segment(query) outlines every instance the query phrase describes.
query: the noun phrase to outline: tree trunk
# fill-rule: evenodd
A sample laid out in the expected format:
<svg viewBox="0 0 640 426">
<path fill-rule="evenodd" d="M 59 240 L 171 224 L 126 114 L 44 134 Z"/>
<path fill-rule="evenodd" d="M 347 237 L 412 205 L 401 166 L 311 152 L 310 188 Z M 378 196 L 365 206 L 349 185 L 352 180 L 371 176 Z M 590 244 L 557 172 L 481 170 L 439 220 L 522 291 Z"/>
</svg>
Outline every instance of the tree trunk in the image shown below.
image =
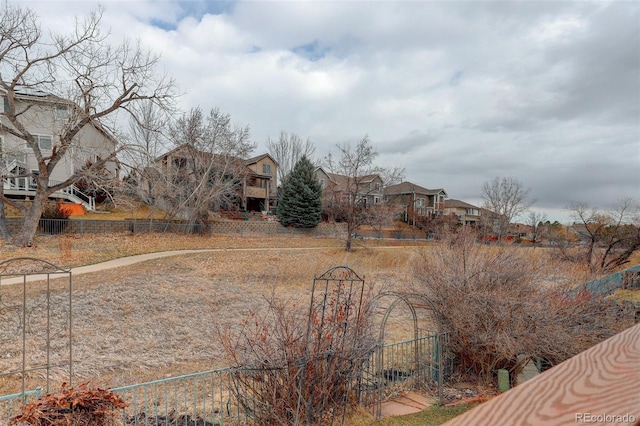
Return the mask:
<svg viewBox="0 0 640 426">
<path fill-rule="evenodd" d="M 351 250 L 352 240 L 352 236 L 350 232 L 347 234 L 345 245 L 345 250 L 346 252 L 350 252 Z"/>
<path fill-rule="evenodd" d="M 44 205 L 48 198 L 48 194 L 40 192 L 37 192 L 33 201 L 24 218 L 23 224 L 19 234 L 16 238 L 16 244 L 25 247 L 31 247 L 36 233 Z"/>
</svg>

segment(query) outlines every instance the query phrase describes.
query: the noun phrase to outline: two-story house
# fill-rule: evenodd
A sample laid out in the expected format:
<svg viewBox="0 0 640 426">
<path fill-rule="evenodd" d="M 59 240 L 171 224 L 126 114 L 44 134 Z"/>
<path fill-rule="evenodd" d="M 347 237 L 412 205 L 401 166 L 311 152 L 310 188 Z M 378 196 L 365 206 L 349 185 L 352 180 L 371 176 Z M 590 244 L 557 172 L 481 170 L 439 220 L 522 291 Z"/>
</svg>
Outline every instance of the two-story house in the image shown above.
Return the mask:
<svg viewBox="0 0 640 426">
<path fill-rule="evenodd" d="M 209 210 L 240 210 L 270 212 L 275 206 L 277 199 L 276 177 L 278 164 L 270 155 L 265 154 L 245 160 L 239 158 L 200 151 L 188 144 L 184 144 L 156 158 L 154 169 L 163 175 L 154 182 L 141 181 L 140 185 L 145 191 L 154 186 L 156 202 L 188 206 L 188 198 L 192 196 L 192 188 L 199 188 L 204 195 L 212 191 L 216 193 L 209 197 L 213 201 L 207 206 Z M 205 181 L 207 188 L 202 188 L 199 184 Z M 145 173 L 153 180 L 154 173 Z"/>
<path fill-rule="evenodd" d="M 377 174 L 373 174 L 357 177 L 351 177 L 339 174 L 329 173 L 325 171 L 322 167 L 316 167 L 316 178 L 320 184 L 323 192 L 323 206 L 328 206 L 332 204 L 355 201 L 365 208 L 381 203 L 384 195 L 382 178 Z"/>
<path fill-rule="evenodd" d="M 455 214 L 458 219 L 458 223 L 463 226 L 471 226 L 476 227 L 480 225 L 481 215 L 481 210 L 480 208 L 460 200 L 454 199 L 447 199 L 445 202 L 445 214 Z"/>
<path fill-rule="evenodd" d="M 408 223 L 413 223 L 422 218 L 431 218 L 440 217 L 444 212 L 447 195 L 444 189 L 428 189 L 410 182 L 404 182 L 390 186 L 384 189 L 384 196 L 385 202 L 398 205 L 403 207 L 403 220 Z"/>
<path fill-rule="evenodd" d="M 245 210 L 271 212 L 277 207 L 277 192 L 276 181 L 278 164 L 272 156 L 266 153 L 246 160 L 245 159 L 244 164 L 248 170 L 243 187 L 242 204 Z"/>
<path fill-rule="evenodd" d="M 72 102 L 36 89 L 16 87 L 15 92 L 15 111 L 20 114 L 20 122 L 36 141 L 44 157 L 50 156 L 56 150 L 62 129 L 72 120 L 75 106 Z M 35 184 L 33 177 L 39 173 L 37 160 L 32 149 L 28 147 L 24 140 L 12 134 L 11 130 L 15 129 L 5 114 L 9 111 L 9 104 L 6 92 L 0 87 L 0 175 L 2 179 L 4 196 L 23 199 L 35 196 Z M 109 157 L 116 149 L 117 141 L 98 122 L 92 122 L 82 128 L 74 138 L 75 143 L 53 170 L 50 177 L 50 184 L 57 184 L 65 181 L 77 171 L 90 162 Z M 82 193 L 72 185 L 64 189 L 51 194 L 51 198 L 63 199 L 75 203 L 83 204 L 89 210 L 95 209 L 95 203 L 92 197 Z M 106 169 L 116 177 L 116 163 L 107 163 Z"/>
</svg>

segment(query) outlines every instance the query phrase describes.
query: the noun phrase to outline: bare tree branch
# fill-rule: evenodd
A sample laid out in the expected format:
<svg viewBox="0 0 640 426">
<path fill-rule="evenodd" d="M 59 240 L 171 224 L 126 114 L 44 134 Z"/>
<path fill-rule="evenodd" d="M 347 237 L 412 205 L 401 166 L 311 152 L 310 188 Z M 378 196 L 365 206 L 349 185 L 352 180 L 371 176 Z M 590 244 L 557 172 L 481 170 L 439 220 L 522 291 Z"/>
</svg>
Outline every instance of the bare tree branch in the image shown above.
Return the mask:
<svg viewBox="0 0 640 426">
<path fill-rule="evenodd" d="M 103 9 L 98 10 L 79 20 L 69 34 L 50 34 L 46 40 L 42 35 L 36 15 L 28 8 L 9 6 L 0 21 L 0 84 L 8 106 L 0 116 L 0 132 L 7 134 L 7 145 L 21 141 L 35 161 L 37 172 L 27 175 L 35 183 L 36 194 L 31 205 L 26 212 L 23 227 L 17 238 L 17 244 L 29 245 L 33 239 L 44 203 L 51 194 L 82 179 L 99 179 L 105 167 L 117 174 L 117 154 L 128 147 L 116 141 L 119 135 L 118 110 L 137 117 L 143 111 L 142 104 L 152 103 L 160 109 L 172 109 L 175 96 L 174 83 L 171 78 L 155 73 L 158 57 L 127 41 L 115 46 L 109 43 L 108 34 L 101 34 L 100 27 Z M 66 118 L 58 118 L 52 130 L 51 152 L 43 152 L 33 133 L 34 123 L 43 123 L 59 106 L 66 111 Z M 113 141 L 111 147 L 98 147 L 89 135 L 91 127 Z M 74 168 L 59 182 L 52 181 L 55 170 Z M 6 204 L 11 202 L 2 192 L 0 197 Z M 87 160 L 91 160 L 91 165 L 87 169 Z"/>
</svg>

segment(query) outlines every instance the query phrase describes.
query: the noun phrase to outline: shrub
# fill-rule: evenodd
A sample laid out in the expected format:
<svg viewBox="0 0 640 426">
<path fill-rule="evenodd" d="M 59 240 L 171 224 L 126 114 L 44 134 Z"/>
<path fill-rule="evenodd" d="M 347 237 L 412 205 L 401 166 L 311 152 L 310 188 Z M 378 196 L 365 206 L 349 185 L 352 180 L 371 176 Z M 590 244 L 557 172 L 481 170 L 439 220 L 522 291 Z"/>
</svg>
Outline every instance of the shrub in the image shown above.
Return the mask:
<svg viewBox="0 0 640 426">
<path fill-rule="evenodd" d="M 585 294 L 575 296 L 563 288 L 548 282 L 549 276 L 558 274 L 558 265 L 545 256 L 527 256 L 527 249 L 509 245 L 487 247 L 476 243 L 476 235 L 463 231 L 441 244 L 438 250 L 422 257 L 414 265 L 416 291 L 429 296 L 444 328 L 451 333 L 450 346 L 462 374 L 471 374 L 487 382 L 492 381 L 495 370 L 504 368 L 516 376 L 527 361 L 534 358 L 540 358 L 554 365 L 592 346 L 631 325 L 631 317 L 620 314 L 611 302 Z"/>
<path fill-rule="evenodd" d="M 41 231 L 53 235 L 62 233 L 68 224 L 69 212 L 57 204 L 49 203 L 44 206 L 41 216 L 39 224 Z"/>
<path fill-rule="evenodd" d="M 60 205 L 50 203 L 45 205 L 42 211 L 41 219 L 68 219 L 69 215 L 69 212 L 63 208 L 60 207 Z"/>
<path fill-rule="evenodd" d="M 270 299 L 266 313 L 261 315 L 253 312 L 238 330 L 219 330 L 220 342 L 236 367 L 233 371 L 236 398 L 244 409 L 250 411 L 257 424 L 321 424 L 329 419 L 340 416 L 349 405 L 355 402 L 356 394 L 351 388 L 363 366 L 377 345 L 370 326 L 372 314 L 371 291 L 362 296 L 361 290 L 350 289 L 341 282 L 337 287 L 316 300 L 325 300 L 299 310 L 293 303 Z"/>
</svg>

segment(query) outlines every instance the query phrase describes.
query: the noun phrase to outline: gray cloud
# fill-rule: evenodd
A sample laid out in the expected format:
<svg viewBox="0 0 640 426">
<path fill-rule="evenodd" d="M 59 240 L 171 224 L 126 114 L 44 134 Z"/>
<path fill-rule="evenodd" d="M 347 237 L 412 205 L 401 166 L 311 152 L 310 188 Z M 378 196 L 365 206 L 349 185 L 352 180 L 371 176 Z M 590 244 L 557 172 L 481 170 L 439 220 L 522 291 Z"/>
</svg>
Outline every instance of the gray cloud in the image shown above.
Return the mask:
<svg viewBox="0 0 640 426">
<path fill-rule="evenodd" d="M 496 176 L 512 176 L 530 188 L 539 210 L 559 212 L 573 199 L 604 206 L 626 196 L 640 196 L 640 6 L 633 2 L 278 2 L 105 2 L 105 22 L 116 36 L 130 35 L 163 55 L 162 65 L 175 77 L 186 94 L 181 100 L 182 107 L 219 107 L 237 122 L 249 125 L 262 150 L 267 136 L 276 136 L 283 130 L 312 138 L 323 156 L 339 143 L 354 142 L 367 134 L 378 150 L 380 165 L 405 167 L 407 179 L 429 188 L 444 187 L 451 197 L 479 203 L 481 183 Z M 68 29 L 72 10 L 82 14 L 96 4 L 85 2 L 28 2 L 52 25 Z"/>
</svg>

